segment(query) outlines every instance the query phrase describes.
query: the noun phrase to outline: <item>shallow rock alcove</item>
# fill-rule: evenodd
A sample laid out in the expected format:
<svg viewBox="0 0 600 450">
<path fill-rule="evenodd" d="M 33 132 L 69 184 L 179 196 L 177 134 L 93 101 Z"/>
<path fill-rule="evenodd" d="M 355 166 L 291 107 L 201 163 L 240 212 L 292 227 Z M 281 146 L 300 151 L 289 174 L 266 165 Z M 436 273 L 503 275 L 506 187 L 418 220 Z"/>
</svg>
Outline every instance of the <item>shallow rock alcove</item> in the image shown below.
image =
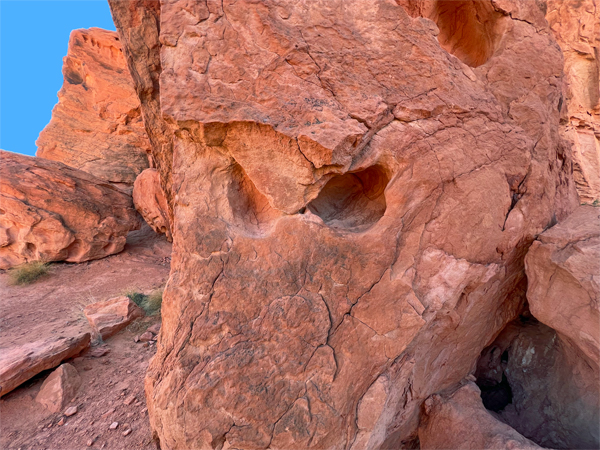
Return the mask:
<svg viewBox="0 0 600 450">
<path fill-rule="evenodd" d="M 337 228 L 357 228 L 362 229 L 375 223 L 384 215 L 386 208 L 386 203 L 384 191 L 389 181 L 389 177 L 381 166 L 376 165 L 358 172 L 334 176 L 323 188 L 315 199 L 308 204 L 308 209 L 314 214 L 318 215 L 328 225 Z"/>
</svg>

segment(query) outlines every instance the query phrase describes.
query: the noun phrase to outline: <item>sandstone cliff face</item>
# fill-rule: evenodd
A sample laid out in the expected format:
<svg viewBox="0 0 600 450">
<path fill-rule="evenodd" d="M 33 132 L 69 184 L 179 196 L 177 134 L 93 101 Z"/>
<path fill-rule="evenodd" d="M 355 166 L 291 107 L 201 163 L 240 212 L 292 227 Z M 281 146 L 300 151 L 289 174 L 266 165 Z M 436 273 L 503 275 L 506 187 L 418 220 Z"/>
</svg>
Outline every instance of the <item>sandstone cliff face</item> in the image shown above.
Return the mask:
<svg viewBox="0 0 600 450">
<path fill-rule="evenodd" d="M 521 310 L 525 297 L 523 257 L 535 236 L 570 212 L 576 201 L 569 148 L 557 136 L 563 60 L 539 9 L 528 2 L 501 2 L 475 10 L 472 1 L 436 2 L 431 10 L 424 4 L 380 0 L 189 2 L 182 0 L 164 0 L 159 10 L 145 2 L 110 2 L 142 103 L 148 133 L 168 127 L 152 148 L 171 168 L 170 198 L 174 246 L 172 274 L 164 294 L 162 330 L 157 353 L 149 369 L 146 386 L 150 420 L 163 448 L 395 448 L 415 442 L 421 403 L 432 394 L 460 382 L 473 368 L 481 351 Z M 160 87 L 148 64 L 156 70 L 160 51 Z M 460 34 L 450 24 L 465 23 Z"/>
<path fill-rule="evenodd" d="M 0 151 L 0 269 L 6 269 L 27 262 L 37 260 L 79 262 L 101 258 L 121 251 L 125 244 L 127 233 L 140 227 L 140 221 L 130 195 L 107 183 L 87 173 L 67 166 L 58 162 Z"/>
<path fill-rule="evenodd" d="M 96 28 L 86 30 L 76 30 L 71 33 L 68 50 L 63 66 L 64 84 L 58 94 L 59 102 L 54 108 L 51 121 L 41 133 L 37 143 L 37 156 L 61 162 L 71 167 L 85 171 L 105 181 L 131 187 L 137 175 L 148 166 L 148 155 L 150 147 L 143 125 L 139 102 L 126 63 L 117 34 L 113 32 Z"/>
<path fill-rule="evenodd" d="M 600 6 L 597 0 L 548 0 L 546 18 L 564 54 L 565 64 L 566 97 L 562 108 L 564 125 L 561 130 L 567 139 L 573 142 L 575 177 L 580 198 L 583 203 L 592 203 L 600 200 L 600 82 L 599 74 L 600 68 Z"/>
</svg>

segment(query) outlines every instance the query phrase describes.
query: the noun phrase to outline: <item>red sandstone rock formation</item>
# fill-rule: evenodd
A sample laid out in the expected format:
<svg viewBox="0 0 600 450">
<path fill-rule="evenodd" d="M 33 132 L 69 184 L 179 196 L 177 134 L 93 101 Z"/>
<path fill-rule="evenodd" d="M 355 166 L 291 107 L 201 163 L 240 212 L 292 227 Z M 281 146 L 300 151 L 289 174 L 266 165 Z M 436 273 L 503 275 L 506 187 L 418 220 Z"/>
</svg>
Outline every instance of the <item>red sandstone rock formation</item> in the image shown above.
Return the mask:
<svg viewBox="0 0 600 450">
<path fill-rule="evenodd" d="M 117 27 L 129 68 L 141 105 L 142 116 L 149 140 L 151 144 L 154 163 L 160 174 L 161 185 L 167 200 L 169 218 L 171 223 L 173 219 L 172 168 L 173 151 L 172 147 L 173 141 L 172 131 L 163 119 L 160 104 L 159 79 L 161 70 L 159 33 L 160 15 L 160 2 L 155 0 L 108 0 L 110 5 L 114 22 Z"/>
<path fill-rule="evenodd" d="M 457 389 L 444 395 L 435 394 L 424 402 L 424 413 L 419 428 L 419 437 L 420 449 L 470 449 L 474 450 L 489 449 L 539 449 L 540 447 L 522 436 L 509 426 L 495 418 L 482 404 L 479 390 L 473 382 L 466 382 Z"/>
<path fill-rule="evenodd" d="M 160 2 L 110 2 L 141 102 L 145 121 L 173 215 L 173 273 L 164 294 L 162 335 L 145 383 L 150 419 L 163 448 L 397 448 L 415 442 L 421 404 L 431 394 L 457 384 L 472 370 L 482 349 L 521 311 L 525 298 L 524 253 L 538 234 L 571 211 L 576 202 L 570 154 L 557 135 L 563 59 L 536 3 L 497 0 L 495 9 L 468 1 L 436 2 L 432 10 L 419 1 L 407 9 L 389 0 L 187 2 L 171 0 Z"/>
<path fill-rule="evenodd" d="M 597 0 L 547 0 L 547 9 L 546 18 L 563 52 L 565 61 L 564 66 L 567 87 L 563 110 L 564 125 L 562 130 L 566 137 L 573 142 L 575 178 L 581 201 L 585 203 L 600 201 L 600 27 L 600 5 Z"/>
<path fill-rule="evenodd" d="M 137 210 L 156 233 L 166 234 L 167 240 L 172 243 L 171 227 L 169 217 L 169 210 L 166 197 L 160 183 L 160 173 L 155 169 L 145 169 L 136 179 L 133 190 L 133 198 L 134 204 Z"/>
<path fill-rule="evenodd" d="M 64 83 L 58 94 L 59 102 L 54 109 L 51 121 L 41 133 L 37 143 L 38 147 L 37 156 L 57 161 L 92 174 L 103 180 L 132 187 L 137 175 L 148 166 L 148 155 L 150 148 L 141 117 L 140 106 L 117 34 L 113 32 L 95 28 L 87 30 L 76 30 L 71 33 L 68 51 L 63 67 Z"/>
<path fill-rule="evenodd" d="M 6 269 L 26 262 L 38 260 L 80 262 L 104 257 L 123 250 L 128 232 L 139 228 L 140 220 L 133 206 L 131 196 L 110 184 L 91 175 L 58 162 L 0 151 L 0 269 Z"/>
</svg>

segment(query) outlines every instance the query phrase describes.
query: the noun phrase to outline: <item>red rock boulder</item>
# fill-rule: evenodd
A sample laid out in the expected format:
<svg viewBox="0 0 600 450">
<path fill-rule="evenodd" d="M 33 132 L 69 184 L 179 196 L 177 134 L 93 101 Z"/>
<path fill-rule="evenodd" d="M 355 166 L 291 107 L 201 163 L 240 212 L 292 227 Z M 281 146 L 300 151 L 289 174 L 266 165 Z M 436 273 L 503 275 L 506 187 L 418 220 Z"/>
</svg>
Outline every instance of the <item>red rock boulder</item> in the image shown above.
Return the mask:
<svg viewBox="0 0 600 450">
<path fill-rule="evenodd" d="M 149 2 L 110 2 L 131 68 L 151 67 L 145 47 L 160 52 L 160 83 L 151 84 L 160 101 L 160 114 L 155 114 L 158 103 L 141 103 L 148 126 L 158 130 L 166 123 L 165 144 L 152 149 L 170 162 L 173 248 L 171 276 L 163 297 L 161 338 L 145 382 L 150 421 L 162 448 L 325 448 L 330 449 L 401 448 L 415 443 L 421 405 L 430 395 L 460 382 L 472 370 L 483 348 L 520 312 L 525 301 L 524 255 L 537 234 L 572 210 L 576 201 L 569 148 L 562 146 L 558 132 L 562 66 L 561 53 L 545 26 L 543 11 L 518 1 L 472 13 L 464 29 L 452 34 L 462 9 L 443 5 L 473 6 L 471 1 L 439 2 L 434 15 L 407 10 L 391 0 L 189 2 L 170 0 L 150 8 Z M 138 93 L 149 86 L 151 78 L 137 74 Z M 494 25 L 481 34 L 482 21 Z"/>
<path fill-rule="evenodd" d="M 525 260 L 528 283 L 527 297 L 532 314 L 540 321 L 555 330 L 579 348 L 589 362 L 600 373 L 600 208 L 589 206 L 581 206 L 564 221 L 542 233 L 532 246 Z"/>
<path fill-rule="evenodd" d="M 71 34 L 63 68 L 64 84 L 58 94 L 59 100 L 53 111 L 51 121 L 41 133 L 37 143 L 37 156 L 57 161 L 92 174 L 100 179 L 131 188 L 137 175 L 148 166 L 148 155 L 150 147 L 141 116 L 140 105 L 121 47 L 117 33 L 97 28 L 74 30 Z"/>
<path fill-rule="evenodd" d="M 44 406 L 49 410 L 54 413 L 60 412 L 75 396 L 81 385 L 81 379 L 76 369 L 72 365 L 64 363 L 60 366 L 49 375 L 44 381 L 36 397 L 36 401 Z"/>
<path fill-rule="evenodd" d="M 91 304 L 84 308 L 84 313 L 95 333 L 103 339 L 105 339 L 115 334 L 137 318 L 144 316 L 144 311 L 134 303 L 126 296 L 121 296 L 104 301 Z"/>
<path fill-rule="evenodd" d="M 32 260 L 80 262 L 104 257 L 122 251 L 128 232 L 140 228 L 140 220 L 133 206 L 131 196 L 116 187 L 85 172 L 71 168 L 59 162 L 0 151 L 0 269 L 6 269 Z"/>
<path fill-rule="evenodd" d="M 171 228 L 168 206 L 166 198 L 160 182 L 160 173 L 155 169 L 145 169 L 136 179 L 133 190 L 133 199 L 136 209 L 155 232 L 165 234 L 168 241 L 172 242 Z"/>
</svg>

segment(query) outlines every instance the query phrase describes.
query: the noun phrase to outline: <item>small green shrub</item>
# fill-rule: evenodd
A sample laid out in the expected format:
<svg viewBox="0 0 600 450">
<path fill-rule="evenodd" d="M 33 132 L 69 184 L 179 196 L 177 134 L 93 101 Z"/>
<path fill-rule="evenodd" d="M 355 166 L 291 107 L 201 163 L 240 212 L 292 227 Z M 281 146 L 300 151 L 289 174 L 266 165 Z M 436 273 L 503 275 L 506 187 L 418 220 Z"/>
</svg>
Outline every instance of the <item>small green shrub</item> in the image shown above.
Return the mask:
<svg viewBox="0 0 600 450">
<path fill-rule="evenodd" d="M 124 294 L 137 305 L 144 310 L 144 311 L 148 316 L 160 314 L 162 299 L 163 289 L 155 290 L 148 295 L 139 292 L 133 291 L 129 291 Z"/>
<path fill-rule="evenodd" d="M 9 271 L 10 283 L 16 285 L 25 285 L 33 283 L 41 277 L 49 273 L 49 264 L 39 261 L 32 262 L 23 264 L 14 268 Z"/>
</svg>

